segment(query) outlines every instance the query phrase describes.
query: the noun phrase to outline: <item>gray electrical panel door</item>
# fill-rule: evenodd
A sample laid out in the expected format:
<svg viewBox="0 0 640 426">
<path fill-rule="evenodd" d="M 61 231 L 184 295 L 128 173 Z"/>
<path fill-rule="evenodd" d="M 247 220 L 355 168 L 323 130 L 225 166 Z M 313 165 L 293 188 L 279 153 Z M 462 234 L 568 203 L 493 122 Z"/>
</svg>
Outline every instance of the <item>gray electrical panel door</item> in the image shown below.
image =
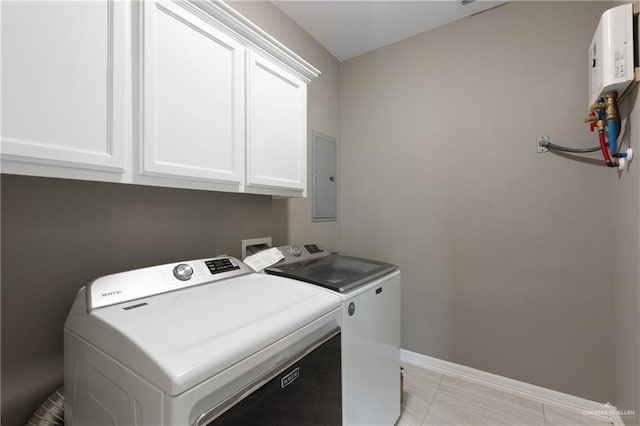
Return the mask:
<svg viewBox="0 0 640 426">
<path fill-rule="evenodd" d="M 336 140 L 330 137 L 314 131 L 312 132 L 313 158 L 313 200 L 312 221 L 337 221 L 337 191 L 336 172 L 337 168 L 336 163 Z"/>
</svg>

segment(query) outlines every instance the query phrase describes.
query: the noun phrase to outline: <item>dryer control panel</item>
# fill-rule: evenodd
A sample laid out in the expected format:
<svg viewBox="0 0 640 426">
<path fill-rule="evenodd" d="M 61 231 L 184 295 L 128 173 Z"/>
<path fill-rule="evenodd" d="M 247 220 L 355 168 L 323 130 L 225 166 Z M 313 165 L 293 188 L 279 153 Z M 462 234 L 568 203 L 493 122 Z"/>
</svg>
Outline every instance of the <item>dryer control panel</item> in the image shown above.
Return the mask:
<svg viewBox="0 0 640 426">
<path fill-rule="evenodd" d="M 253 272 L 244 263 L 232 257 L 223 256 L 214 258 L 185 261 L 139 269 L 100 277 L 89 284 L 86 290 L 88 311 L 95 309 L 127 302 L 155 295 L 199 285 L 208 284 Z"/>
<path fill-rule="evenodd" d="M 240 269 L 240 266 L 238 266 L 238 261 L 232 258 L 222 258 L 220 259 L 214 259 L 206 261 L 205 262 L 211 274 L 217 274 L 222 272 L 226 272 Z"/>
</svg>

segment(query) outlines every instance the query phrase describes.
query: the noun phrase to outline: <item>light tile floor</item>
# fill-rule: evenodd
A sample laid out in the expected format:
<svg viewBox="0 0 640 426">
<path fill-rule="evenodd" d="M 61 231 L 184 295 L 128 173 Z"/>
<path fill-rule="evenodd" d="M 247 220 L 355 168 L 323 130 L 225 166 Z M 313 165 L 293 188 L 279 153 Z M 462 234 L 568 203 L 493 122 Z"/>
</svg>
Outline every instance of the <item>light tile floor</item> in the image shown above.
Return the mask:
<svg viewBox="0 0 640 426">
<path fill-rule="evenodd" d="M 567 426 L 582 425 L 602 426 L 614 424 L 599 418 L 590 417 L 580 412 L 575 412 L 546 404 L 473 382 L 441 374 L 409 364 L 404 364 L 404 402 L 401 416 L 396 425 L 401 426 L 480 425 L 495 426 L 499 425 L 520 426 Z"/>
</svg>

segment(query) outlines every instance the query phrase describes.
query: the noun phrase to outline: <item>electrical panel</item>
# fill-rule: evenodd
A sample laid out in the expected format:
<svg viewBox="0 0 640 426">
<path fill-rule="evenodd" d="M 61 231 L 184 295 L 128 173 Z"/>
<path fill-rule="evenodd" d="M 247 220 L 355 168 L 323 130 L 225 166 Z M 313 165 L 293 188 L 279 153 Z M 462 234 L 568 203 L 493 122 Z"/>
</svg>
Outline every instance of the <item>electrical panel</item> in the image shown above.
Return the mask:
<svg viewBox="0 0 640 426">
<path fill-rule="evenodd" d="M 634 79 L 634 48 L 633 25 L 633 8 L 631 2 L 605 11 L 601 18 L 589 49 L 589 103 L 593 104 L 602 96 L 608 92 L 615 91 L 621 94 Z"/>
<path fill-rule="evenodd" d="M 337 221 L 337 184 L 336 180 L 337 162 L 336 154 L 337 150 L 336 139 L 319 133 L 314 131 L 312 135 L 313 155 L 313 198 L 312 221 L 319 222 Z"/>
</svg>

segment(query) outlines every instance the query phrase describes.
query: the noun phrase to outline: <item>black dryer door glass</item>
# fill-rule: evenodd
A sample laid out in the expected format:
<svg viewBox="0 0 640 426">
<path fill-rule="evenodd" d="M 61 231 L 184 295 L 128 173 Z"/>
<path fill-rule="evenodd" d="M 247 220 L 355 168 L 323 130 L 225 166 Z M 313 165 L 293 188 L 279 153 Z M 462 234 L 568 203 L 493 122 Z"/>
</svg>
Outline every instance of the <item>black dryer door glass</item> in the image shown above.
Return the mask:
<svg viewBox="0 0 640 426">
<path fill-rule="evenodd" d="M 338 333 L 297 362 L 292 365 L 210 423 L 206 426 L 342 426 L 341 334 Z"/>
</svg>

